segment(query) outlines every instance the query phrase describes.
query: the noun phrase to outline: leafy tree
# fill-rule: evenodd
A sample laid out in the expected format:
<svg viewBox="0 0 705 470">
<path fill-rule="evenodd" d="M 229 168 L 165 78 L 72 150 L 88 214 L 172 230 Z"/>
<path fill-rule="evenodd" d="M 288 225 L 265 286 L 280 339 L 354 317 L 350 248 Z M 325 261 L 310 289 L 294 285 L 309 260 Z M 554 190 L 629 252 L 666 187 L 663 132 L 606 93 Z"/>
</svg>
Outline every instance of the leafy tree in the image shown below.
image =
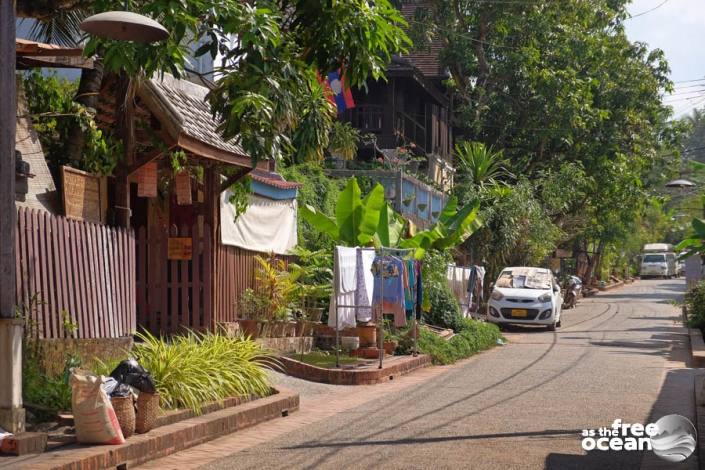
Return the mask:
<svg viewBox="0 0 705 470">
<path fill-rule="evenodd" d="M 107 136 L 98 128 L 89 110 L 73 100 L 77 85 L 54 75 L 43 76 L 37 69 L 23 75 L 23 86 L 27 100 L 29 113 L 39 137 L 50 168 L 56 181 L 60 181 L 59 170 L 61 166 L 69 164 L 80 169 L 101 174 L 110 174 L 117 163 L 116 156 L 119 155 L 120 144 Z M 80 132 L 81 138 L 85 143 L 80 160 L 71 159 L 72 154 L 68 150 L 76 129 Z"/>
<path fill-rule="evenodd" d="M 668 77 L 669 68 L 661 50 L 648 50 L 646 44 L 629 42 L 622 25 L 627 16 L 627 0 L 544 2 L 487 2 L 479 0 L 433 0 L 418 8 L 413 23 L 413 35 L 416 40 L 435 40 L 444 43 L 441 59 L 451 74 L 447 82 L 457 99 L 453 121 L 463 138 L 502 150 L 514 173 L 525 175 L 531 183 L 517 184 L 520 192 L 530 185 L 543 192 L 538 201 L 531 196 L 528 203 L 545 203 L 550 222 L 567 231 L 553 241 L 586 250 L 593 243 L 596 253 L 630 235 L 621 221 L 633 221 L 648 201 L 649 187 L 663 184 L 678 155 L 678 140 L 684 129 L 680 124 L 668 121 L 671 110 L 661 103 L 661 92 L 673 90 Z M 575 187 L 575 205 L 563 189 L 556 193 L 556 174 L 562 173 L 572 181 L 566 164 L 574 164 L 585 183 Z M 572 222 L 578 222 L 579 231 L 571 228 Z"/>
</svg>

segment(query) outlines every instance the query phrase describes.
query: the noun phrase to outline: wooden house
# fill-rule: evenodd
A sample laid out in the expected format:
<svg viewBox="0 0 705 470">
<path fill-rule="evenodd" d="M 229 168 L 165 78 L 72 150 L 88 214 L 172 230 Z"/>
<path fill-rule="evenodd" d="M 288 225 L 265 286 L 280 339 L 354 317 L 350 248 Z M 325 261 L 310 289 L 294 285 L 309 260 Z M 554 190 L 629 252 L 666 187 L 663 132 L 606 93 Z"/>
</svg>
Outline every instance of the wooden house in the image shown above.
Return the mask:
<svg viewBox="0 0 705 470">
<path fill-rule="evenodd" d="M 365 175 L 378 181 L 385 186 L 387 196 L 394 208 L 421 227 L 426 227 L 434 223 L 453 183 L 452 147 L 453 143 L 451 119 L 452 97 L 442 83 L 448 76 L 441 63 L 439 56 L 443 44 L 435 40 L 427 47 L 394 57 L 386 72 L 387 80 L 368 81 L 366 89 L 352 89 L 355 107 L 345 110 L 341 117 L 364 134 L 372 135 L 374 139 L 365 139 L 358 152 L 358 159 L 363 161 L 384 160 L 384 168 L 379 170 L 339 169 L 331 173 L 338 176 Z M 403 16 L 411 23 L 420 2 L 410 1 L 402 4 L 401 9 Z"/>
</svg>

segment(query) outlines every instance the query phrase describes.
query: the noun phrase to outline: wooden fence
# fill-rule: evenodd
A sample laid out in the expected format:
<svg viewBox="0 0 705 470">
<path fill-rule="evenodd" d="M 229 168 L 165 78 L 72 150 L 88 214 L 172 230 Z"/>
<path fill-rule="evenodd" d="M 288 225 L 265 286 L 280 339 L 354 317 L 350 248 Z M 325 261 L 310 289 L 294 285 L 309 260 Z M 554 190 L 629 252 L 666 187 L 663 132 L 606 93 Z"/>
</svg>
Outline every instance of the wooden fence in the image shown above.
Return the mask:
<svg viewBox="0 0 705 470">
<path fill-rule="evenodd" d="M 263 253 L 252 251 L 233 246 L 219 245 L 217 255 L 216 313 L 217 322 L 232 322 L 238 319 L 238 301 L 243 291 L 248 288 L 256 289 L 258 288 L 255 276 L 259 265 L 254 258 L 259 255 L 266 259 L 271 255 Z M 283 259 L 286 266 L 292 257 L 276 255 L 278 259 Z"/>
<path fill-rule="evenodd" d="M 40 338 L 115 338 L 132 334 L 136 329 L 135 306 L 135 246 L 133 233 L 125 229 L 113 228 L 82 221 L 72 220 L 43 211 L 20 207 L 18 211 L 16 247 L 16 290 L 18 307 L 26 317 L 28 330 L 32 336 Z"/>
<path fill-rule="evenodd" d="M 137 323 L 155 334 L 169 334 L 182 332 L 184 328 L 203 330 L 212 328 L 212 244 L 209 236 L 200 236 L 197 225 L 178 229 L 173 225 L 168 233 L 156 229 L 148 233 L 147 227 L 140 227 L 137 232 Z M 192 258 L 187 260 L 169 259 L 168 244 L 170 238 L 191 238 Z M 206 224 L 203 229 L 203 233 L 210 234 L 210 227 Z"/>
</svg>

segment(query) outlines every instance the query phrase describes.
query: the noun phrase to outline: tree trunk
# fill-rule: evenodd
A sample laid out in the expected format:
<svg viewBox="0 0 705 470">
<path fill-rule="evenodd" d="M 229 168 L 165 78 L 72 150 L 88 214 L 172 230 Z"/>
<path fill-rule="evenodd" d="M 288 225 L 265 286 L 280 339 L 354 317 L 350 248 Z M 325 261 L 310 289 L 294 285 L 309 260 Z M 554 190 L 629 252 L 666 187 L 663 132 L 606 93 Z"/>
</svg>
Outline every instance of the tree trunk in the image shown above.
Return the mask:
<svg viewBox="0 0 705 470">
<path fill-rule="evenodd" d="M 587 285 L 590 286 L 594 281 L 596 277 L 596 272 L 599 267 L 601 263 L 602 253 L 605 247 L 605 242 L 601 239 L 598 244 L 597 248 L 591 260 L 590 265 L 588 271 L 588 280 Z"/>
<path fill-rule="evenodd" d="M 94 69 L 82 69 L 81 76 L 77 92 L 74 100 L 78 103 L 93 110 L 96 110 L 103 77 L 103 65 L 101 60 L 94 60 Z M 70 132 L 70 137 L 66 149 L 68 159 L 72 166 L 80 169 L 83 158 L 83 152 L 85 144 L 85 137 L 78 120 L 74 120 Z"/>
</svg>

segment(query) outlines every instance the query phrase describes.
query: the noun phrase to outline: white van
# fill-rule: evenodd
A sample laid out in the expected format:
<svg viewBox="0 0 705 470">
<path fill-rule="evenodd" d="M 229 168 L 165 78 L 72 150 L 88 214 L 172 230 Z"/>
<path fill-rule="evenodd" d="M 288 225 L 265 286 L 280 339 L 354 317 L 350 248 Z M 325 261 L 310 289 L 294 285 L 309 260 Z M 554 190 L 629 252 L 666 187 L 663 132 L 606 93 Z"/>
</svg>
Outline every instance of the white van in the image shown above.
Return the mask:
<svg viewBox="0 0 705 470">
<path fill-rule="evenodd" d="M 658 276 L 666 278 L 676 277 L 677 273 L 676 255 L 673 251 L 672 245 L 659 243 L 645 245 L 641 261 L 640 274 L 642 278 Z"/>
</svg>

